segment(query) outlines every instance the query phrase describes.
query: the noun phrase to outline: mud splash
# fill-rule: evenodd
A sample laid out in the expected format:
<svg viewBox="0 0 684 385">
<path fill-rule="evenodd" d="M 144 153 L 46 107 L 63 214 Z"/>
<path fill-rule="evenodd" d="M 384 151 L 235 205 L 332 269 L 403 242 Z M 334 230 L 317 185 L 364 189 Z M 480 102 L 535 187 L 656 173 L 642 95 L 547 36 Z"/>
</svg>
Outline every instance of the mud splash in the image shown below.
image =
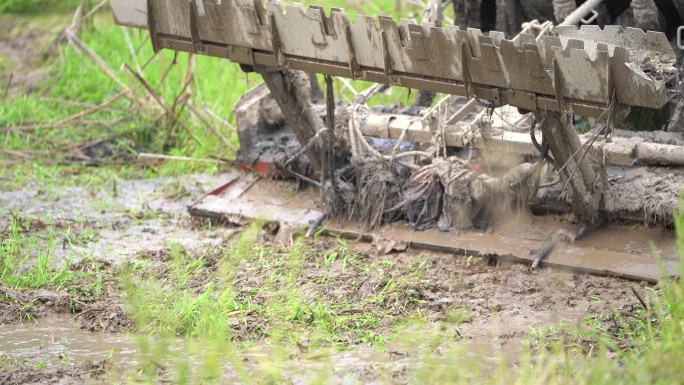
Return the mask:
<svg viewBox="0 0 684 385">
<path fill-rule="evenodd" d="M 384 240 L 398 240 L 417 249 L 425 249 L 504 259 L 531 264 L 535 251 L 541 248 L 550 232 L 562 229 L 574 234 L 576 225 L 552 216 L 541 217 L 510 213 L 505 221 L 486 232 L 470 231 L 444 232 L 434 229 L 418 232 L 413 230 L 405 223 L 399 222 L 384 226 L 376 231 L 365 231 L 355 224 L 336 221 L 327 224 L 327 228 L 332 233 L 354 239 L 363 239 L 376 242 Z M 654 282 L 665 276 L 677 274 L 678 261 L 674 233 L 666 230 L 610 225 L 596 231 L 585 239 L 559 248 L 547 259 L 546 264 L 580 272 L 614 275 L 631 279 Z M 285 193 L 295 189 L 282 181 L 256 180 L 235 175 L 224 186 L 201 199 L 190 208 L 192 214 L 201 217 L 220 218 L 240 225 L 256 218 L 276 222 L 287 228 L 306 227 L 315 219 L 322 215 L 322 211 L 317 205 L 318 199 L 314 191 L 310 189 L 291 194 Z"/>
</svg>

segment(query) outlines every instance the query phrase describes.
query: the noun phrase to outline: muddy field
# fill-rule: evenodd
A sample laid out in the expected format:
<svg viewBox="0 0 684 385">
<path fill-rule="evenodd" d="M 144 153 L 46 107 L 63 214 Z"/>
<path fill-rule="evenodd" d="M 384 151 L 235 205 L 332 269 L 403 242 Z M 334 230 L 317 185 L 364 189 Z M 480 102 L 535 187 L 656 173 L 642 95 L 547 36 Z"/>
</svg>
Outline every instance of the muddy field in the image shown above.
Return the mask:
<svg viewBox="0 0 684 385">
<path fill-rule="evenodd" d="M 337 240 L 324 237 L 296 245 L 277 245 L 267 231 L 259 230 L 253 235 L 257 241 L 235 265 L 230 278 L 236 300 L 251 306 L 231 313 L 228 320 L 234 342 L 245 343 L 244 360 L 270 350 L 274 331 L 284 322 L 279 312 L 263 311 L 273 295 L 286 303 L 293 299 L 309 304 L 327 304 L 335 323 L 324 327 L 329 334 L 323 346 L 338 346 L 324 358 L 310 358 L 305 354 L 319 324 L 315 311 L 285 328 L 296 336 L 294 358 L 288 364 L 288 377 L 301 380 L 305 368 L 331 363 L 334 374 L 343 383 L 352 378 L 366 383 L 389 373 L 400 382 L 406 381 L 416 347 L 407 342 L 421 336 L 421 330 L 436 330 L 449 341 L 458 341 L 471 361 L 494 365 L 504 358 L 514 365 L 524 344 L 534 340 L 535 333 L 560 333 L 564 325 L 577 326 L 594 317 L 600 323 L 607 314 L 631 313 L 640 304 L 630 288 L 649 291 L 634 282 L 544 269 L 534 272 L 524 265 L 501 265 L 493 261 L 466 256 L 412 251 L 382 255 L 370 244 Z M 122 277 L 134 266 L 133 281 L 149 290 L 160 290 L 182 284 L 192 292 L 201 293 L 219 280 L 228 254 L 242 238 L 244 229 L 198 222 L 187 215 L 185 206 L 221 180 L 221 176 L 194 175 L 189 177 L 130 181 L 96 191 L 73 188 L 44 191 L 26 190 L 0 193 L 5 235 L 11 222 L 22 222 L 21 235 L 53 246 L 56 266 L 68 263 L 68 271 L 85 273 L 64 288 L 15 291 L 3 286 L 1 343 L 4 384 L 67 382 L 77 377 L 124 378 L 146 364 L 146 347 L 134 337 L 151 331 L 143 324 L 136 324 L 135 295 Z M 175 260 L 180 253 L 189 260 L 202 262 L 180 284 Z M 293 246 L 303 254 L 293 273 L 282 275 L 276 273 Z M 407 318 L 421 319 L 418 325 L 405 326 Z M 373 343 L 381 341 L 384 348 L 377 350 Z M 150 279 L 160 286 L 147 286 Z M 91 290 L 96 280 L 100 289 Z M 177 347 L 187 343 L 177 339 Z"/>
<path fill-rule="evenodd" d="M 66 0 L 43 6 L 11 1 L 17 14 L 0 15 L 0 385 L 95 383 L 387 384 L 594 383 L 598 377 L 608 382 L 643 383 L 681 379 L 682 326 L 684 289 L 676 279 L 655 284 L 546 267 L 580 256 L 613 262 L 603 273 L 653 269 L 659 251 L 670 272 L 676 269 L 678 250 L 671 228 L 679 219 L 671 214 L 681 166 L 651 181 L 647 165 L 621 167 L 609 180 L 626 193 L 609 201 L 638 202 L 630 193 L 655 201 L 656 194 L 668 195 L 668 205 L 653 203 L 667 229 L 647 221 L 604 228 L 575 243 L 561 246 L 540 270 L 510 260 L 539 246 L 550 230 L 576 231 L 577 225 L 563 211 L 541 218 L 506 211 L 504 220 L 478 232 L 410 232 L 437 242 L 452 233 L 457 240 L 484 234 L 476 249 L 498 248 L 481 256 L 420 250 L 386 237 L 373 242 L 319 235 L 306 239 L 306 228 L 279 228 L 266 221 L 202 220 L 189 216 L 188 206 L 238 174 L 237 167 L 264 159 L 270 147 L 253 146 L 255 157 L 245 160 L 246 138 L 234 106 L 260 78 L 224 61 L 172 52 L 153 53 L 147 35 L 116 27 L 106 6 L 75 27 L 74 9 L 90 2 Z M 397 86 L 378 95 L 374 111 L 415 117 L 427 108 L 411 106 L 417 95 Z M 372 14 L 421 15 L 425 9 L 391 1 L 339 1 L 329 3 Z M 264 120 L 265 128 L 287 128 L 274 100 L 264 100 L 242 113 Z M 346 106 L 369 84 L 337 84 L 339 130 L 352 118 Z M 680 145 L 682 139 L 671 133 L 615 132 L 613 137 L 638 136 L 661 144 Z M 319 211 L 319 191 L 295 196 L 294 189 L 277 189 L 277 195 L 301 201 Z M 68 26 L 97 59 L 66 37 Z M 276 135 L 275 139 L 294 152 L 300 145 Z M 631 264 L 604 254 L 630 254 Z M 316 96 L 321 120 L 325 117 L 322 95 Z M 640 180 L 640 192 L 621 183 Z M 628 160 L 639 151 L 622 148 Z M 497 238 L 503 228 L 508 238 Z M 465 99 L 451 107 L 459 110 Z"/>
</svg>

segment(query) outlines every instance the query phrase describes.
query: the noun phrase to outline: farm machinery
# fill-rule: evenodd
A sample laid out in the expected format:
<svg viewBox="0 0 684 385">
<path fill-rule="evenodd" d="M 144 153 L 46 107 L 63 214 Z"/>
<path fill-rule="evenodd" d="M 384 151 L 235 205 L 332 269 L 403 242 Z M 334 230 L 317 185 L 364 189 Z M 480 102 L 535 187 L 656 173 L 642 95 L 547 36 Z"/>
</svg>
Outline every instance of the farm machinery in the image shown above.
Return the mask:
<svg viewBox="0 0 684 385">
<path fill-rule="evenodd" d="M 664 33 L 614 25 L 572 25 L 590 19 L 600 1 L 588 1 L 579 7 L 554 0 L 561 23 L 534 20 L 523 24 L 515 37 L 507 27 L 506 33 L 443 24 L 442 9 L 449 2 L 429 1 L 422 22 L 357 15 L 353 21 L 342 9 L 325 9 L 257 0 L 111 0 L 115 21 L 125 27 L 147 29 L 155 51 L 167 49 L 228 59 L 263 77 L 264 83 L 245 94 L 235 108 L 240 146 L 238 157 L 241 172 L 191 206 L 191 214 L 241 224 L 261 218 L 285 240 L 295 228 L 307 228 L 309 234 L 322 231 L 369 240 L 386 252 L 414 247 L 549 265 L 651 281 L 676 273 L 677 260 L 672 226 L 684 182 L 684 140 L 679 133 L 662 131 L 630 132 L 619 128 L 633 111 L 661 109 L 679 97 L 678 57 Z M 368 101 L 393 85 L 421 92 L 415 106 L 372 106 Z M 354 91 L 353 100 L 336 100 L 332 77 L 366 81 L 375 84 L 362 92 Z M 510 19 L 509 2 L 495 2 L 502 17 Z M 323 88 L 315 74 L 326 76 Z"/>
</svg>

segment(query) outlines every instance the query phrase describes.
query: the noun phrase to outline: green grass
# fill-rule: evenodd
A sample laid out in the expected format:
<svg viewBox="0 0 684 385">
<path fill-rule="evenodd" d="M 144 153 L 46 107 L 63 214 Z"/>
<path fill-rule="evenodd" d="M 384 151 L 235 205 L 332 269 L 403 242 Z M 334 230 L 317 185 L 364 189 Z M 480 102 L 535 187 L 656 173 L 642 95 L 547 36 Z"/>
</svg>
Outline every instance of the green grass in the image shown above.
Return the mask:
<svg viewBox="0 0 684 385">
<path fill-rule="evenodd" d="M 350 315 L 340 314 L 340 310 L 346 308 L 362 309 L 366 304 L 331 303 L 327 298 L 321 298 L 312 302 L 305 299 L 301 291 L 301 271 L 303 264 L 315 260 L 329 268 L 338 268 L 330 265 L 335 257 L 321 257 L 299 244 L 287 250 L 277 247 L 255 246 L 258 226 L 252 226 L 238 238 L 227 251 L 213 251 L 214 255 L 192 256 L 177 245 L 170 245 L 167 252 L 170 259 L 167 274 L 158 279 L 130 270 L 124 281 L 128 305 L 142 332 L 165 336 L 212 337 L 219 335 L 232 338 L 234 330 L 248 325 L 233 324 L 231 328 L 227 321 L 239 322 L 246 315 L 254 315 L 258 324 L 254 331 L 246 335 L 234 336 L 239 339 L 268 337 L 276 341 L 297 341 L 305 334 L 315 329 L 320 343 L 327 344 L 353 339 L 367 341 L 377 337 L 373 330 L 380 325 L 379 317 L 370 312 Z M 258 286 L 245 291 L 239 283 L 249 278 L 242 273 L 248 268 L 262 283 Z M 202 282 L 201 288 L 188 287 L 191 282 Z M 382 297 L 392 293 L 393 289 L 383 290 Z M 206 265 L 219 267 L 207 270 Z M 327 284 L 317 280 L 316 284 Z"/>
<path fill-rule="evenodd" d="M 95 230 L 89 229 L 74 231 L 70 228 L 62 229 L 57 226 L 45 225 L 45 229 L 40 229 L 43 224 L 34 229 L 34 224 L 29 221 L 13 218 L 7 229 L 0 229 L 0 293 L 0 301 L 19 302 L 24 301 L 7 293 L 40 290 L 67 293 L 70 301 L 87 302 L 96 300 L 103 294 L 105 281 L 110 279 L 101 273 L 101 264 L 87 259 L 82 260 L 79 268 L 75 269 L 71 262 L 71 255 L 67 254 L 58 262 L 55 256 L 59 247 L 88 243 L 96 237 Z M 25 315 L 31 320 L 34 300 L 27 297 L 30 302 L 17 304 L 25 308 Z"/>
<path fill-rule="evenodd" d="M 45 100 L 66 100 L 99 104 L 119 92 L 119 87 L 96 66 L 73 47 L 63 46 L 63 61 L 57 60 L 47 66 L 49 75 L 38 91 L 19 95 L 0 105 L 0 127 L 14 127 L 39 123 L 45 125 L 32 131 L 0 133 L 0 149 L 29 153 L 35 160 L 18 165 L 0 164 L 0 176 L 5 181 L 3 189 L 22 186 L 27 180 L 35 180 L 50 184 L 72 180 L 76 182 L 100 183 L 116 173 L 125 177 L 136 176 L 177 175 L 200 171 L 214 171 L 217 167 L 188 162 L 170 162 L 154 168 L 131 165 L 109 166 L 94 170 L 75 164 L 66 167 L 59 163 L 72 147 L 91 141 L 106 140 L 118 152 L 135 156 L 138 151 L 197 157 L 217 156 L 229 159 L 234 155 L 186 111 L 183 116 L 184 123 L 190 128 L 189 133 L 176 127 L 173 133 L 163 130 L 157 115 L 150 115 L 140 111 L 127 100 L 122 99 L 112 105 L 112 110 L 98 112 L 86 119 L 103 122 L 107 124 L 85 127 L 72 126 L 53 128 L 49 125 L 81 111 L 83 107 L 66 106 Z M 208 107 L 228 120 L 232 120 L 231 109 L 238 97 L 257 82 L 256 76 L 243 74 L 236 65 L 223 60 L 198 56 L 195 61 L 195 70 L 198 75 L 192 83 L 193 103 L 199 108 Z M 132 63 L 131 55 L 125 42 L 123 29 L 112 24 L 110 17 L 102 15 L 95 20 L 95 29 L 85 31 L 80 37 L 92 50 L 102 57 L 121 79 L 132 85 L 138 95 L 143 95 L 143 89 L 124 72 L 118 70 L 125 63 Z M 179 54 L 176 58 L 172 52 L 162 52 L 144 71 L 144 76 L 167 104 L 171 105 L 180 91 L 188 61 L 188 54 Z M 138 54 L 140 63 L 148 60 L 153 54 L 147 43 Z M 137 48 L 143 40 L 143 35 L 133 32 L 130 37 Z M 44 15 L 29 21 L 30 28 L 38 26 Z M 161 84 L 162 74 L 170 68 L 167 79 Z M 224 133 L 236 143 L 234 132 Z"/>
<path fill-rule="evenodd" d="M 11 32 L 14 39 L 32 39 L 28 45 L 36 47 L 36 62 L 27 67 L 24 63 L 12 63 L 9 57 L 0 57 L 6 76 L 11 72 L 28 73 L 38 69 L 47 70 L 45 80 L 30 92 L 22 92 L 0 104 L 0 129 L 38 124 L 35 130 L 0 132 L 0 151 L 9 151 L 0 162 L 0 190 L 18 189 L 30 183 L 39 187 L 70 184 L 93 185 L 101 184 L 115 176 L 123 178 L 144 177 L 218 171 L 217 166 L 199 163 L 170 161 L 155 166 L 134 164 L 130 162 L 93 168 L 67 160 L 74 147 L 99 140 L 106 141 L 115 152 L 135 157 L 139 151 L 202 158 L 232 158 L 235 154 L 210 132 L 187 109 L 181 114 L 183 123 L 190 129 L 186 132 L 177 126 L 172 130 L 167 130 L 169 123 L 159 119 L 159 114 L 142 111 L 125 98 L 113 103 L 110 108 L 88 116 L 86 120 L 103 122 L 95 125 L 54 127 L 50 125 L 81 111 L 86 107 L 60 104 L 54 101 L 74 101 L 97 105 L 116 95 L 121 88 L 72 45 L 61 44 L 56 51 L 52 43 L 59 33 L 71 20 L 70 10 L 75 7 L 73 2 L 61 2 L 56 6 L 42 2 L 5 0 L 0 7 L 19 14 L 0 16 L 4 21 L 19 20 L 21 27 Z M 192 103 L 199 108 L 207 107 L 233 124 L 232 108 L 237 100 L 246 90 L 260 82 L 258 75 L 243 73 L 238 66 L 223 59 L 195 56 L 192 88 Z M 144 89 L 129 73 L 121 70 L 124 63 L 137 67 L 123 33 L 128 32 L 133 48 L 143 47 L 136 54 L 138 64 L 147 62 L 153 55 L 149 42 L 142 44 L 146 34 L 114 26 L 108 11 L 95 16 L 92 28 L 85 28 L 80 38 L 112 68 L 116 75 L 133 89 L 139 98 L 147 98 Z M 163 51 L 143 71 L 144 77 L 167 104 L 171 105 L 181 90 L 188 61 L 188 54 Z M 354 17 L 357 13 L 398 15 L 394 1 L 369 2 L 331 1 L 325 7 L 344 7 Z M 387 95 L 378 95 L 371 104 L 411 103 L 416 94 L 404 89 L 395 88 Z M 339 82 L 335 84 L 338 98 L 351 100 L 354 94 Z M 217 123 L 217 127 L 237 146 L 237 134 Z M 417 7 L 404 5 L 402 9 L 404 17 L 409 12 L 420 14 Z M 369 83 L 357 81 L 351 84 L 357 91 L 369 87 Z M 47 61 L 42 61 L 42 52 L 52 52 Z M 162 84 L 162 76 L 168 70 L 168 75 Z"/>
<path fill-rule="evenodd" d="M 141 349 L 151 361 L 142 360 L 144 378 L 153 383 L 159 375 L 159 362 L 168 362 L 180 378 L 207 383 L 219 383 L 226 364 L 242 374 L 243 383 L 270 383 L 282 381 L 293 351 L 306 356 L 335 355 L 337 351 L 368 345 L 382 352 L 387 347 L 411 353 L 412 361 L 407 374 L 410 383 L 517 384 L 665 384 L 678 383 L 683 368 L 680 357 L 684 351 L 684 283 L 678 280 L 667 280 L 643 293 L 648 306 L 628 313 L 617 310 L 586 320 L 582 324 L 531 330 L 526 347 L 514 366 L 503 358 L 495 368 L 469 357 L 468 342 L 455 337 L 458 326 L 470 317 L 468 309 L 450 309 L 444 322 L 429 321 L 419 312 L 411 312 L 411 292 L 425 275 L 425 259 L 418 258 L 403 268 L 390 258 L 370 263 L 362 256 L 351 252 L 343 241 L 325 251 L 314 251 L 301 242 L 289 248 L 265 246 L 258 241 L 260 223 L 249 228 L 227 248 L 211 249 L 203 253 L 190 253 L 178 244 L 168 244 L 163 263 L 157 260 L 130 264 L 122 278 L 126 307 L 135 320 L 138 333 L 157 336 L 153 340 L 141 338 Z M 38 256 L 38 263 L 28 269 L 19 268 L 30 252 L 43 249 L 34 235 L 25 232 L 30 225 L 15 221 L 1 244 L 2 267 L 1 282 L 12 289 L 65 288 L 85 278 L 76 273 L 51 266 L 48 252 Z M 357 302 L 337 300 L 332 289 L 336 286 L 332 273 L 347 270 L 354 273 L 354 279 L 365 281 L 378 274 L 388 278 L 373 295 Z M 246 367 L 240 359 L 254 350 L 266 353 L 268 358 Z M 684 213 L 676 216 L 680 250 L 684 251 Z M 316 375 L 323 385 L 330 380 L 331 371 L 322 369 Z M 323 288 L 330 296 L 310 296 L 311 287 Z M 395 309 L 408 309 L 408 316 L 395 314 Z M 396 270 L 400 272 L 393 279 L 387 272 Z M 315 276 L 303 276 L 310 271 L 321 272 Z M 246 284 L 250 278 L 258 279 L 257 284 Z M 361 310 L 349 314 L 345 309 Z"/>
<path fill-rule="evenodd" d="M 335 352 L 367 345 L 381 352 L 388 348 L 407 352 L 412 359 L 407 375 L 408 383 L 499 384 L 679 384 L 684 365 L 681 360 L 684 348 L 684 282 L 667 279 L 644 293 L 648 306 L 631 311 L 614 311 L 584 320 L 578 325 L 562 325 L 531 330 L 524 349 L 513 364 L 503 356 L 495 366 L 472 357 L 469 342 L 456 337 L 458 326 L 470 319 L 469 309 L 450 309 L 444 321 L 430 321 L 419 312 L 410 312 L 410 292 L 424 275 L 424 261 L 420 258 L 403 268 L 390 259 L 369 263 L 362 256 L 349 252 L 344 242 L 326 252 L 313 251 L 301 242 L 288 249 L 261 246 L 257 240 L 257 226 L 252 226 L 229 247 L 215 255 L 192 256 L 176 245 L 169 248 L 170 274 L 163 280 L 132 277 L 127 288 L 129 307 L 135 312 L 142 331 L 168 337 L 195 337 L 181 349 L 185 361 L 189 354 L 213 369 L 207 371 L 184 362 L 171 365 L 181 377 L 219 384 L 224 364 L 242 373 L 242 384 L 264 384 L 284 381 L 287 364 L 294 356 L 335 356 Z M 307 296 L 312 286 L 333 288 L 330 272 L 351 268 L 358 280 L 365 281 L 375 272 L 388 276 L 387 271 L 402 269 L 398 279 L 390 279 L 378 288 L 375 295 L 358 302 L 345 303 L 326 296 Z M 156 352 L 157 358 L 176 362 L 177 355 L 148 342 L 144 344 L 147 352 Z M 255 348 L 269 357 L 246 366 L 237 357 L 248 356 Z M 677 216 L 677 230 L 681 250 L 684 255 L 684 216 L 683 212 Z M 314 374 L 320 384 L 330 384 L 332 372 L 325 368 Z M 186 285 L 199 276 L 210 282 L 198 290 Z M 248 277 L 260 278 L 259 284 L 248 289 L 243 288 Z M 408 306 L 409 317 L 382 310 L 397 309 Z M 255 326 L 246 339 L 240 335 L 241 327 Z M 389 362 L 377 362 L 376 369 L 382 374 L 384 366 Z M 362 310 L 352 315 L 340 311 L 349 308 Z M 320 275 L 302 277 L 307 272 L 320 271 Z M 154 381 L 158 374 L 155 370 L 147 380 Z M 212 265 L 215 260 L 219 267 L 205 268 Z M 388 384 L 393 381 L 387 372 Z"/>
<path fill-rule="evenodd" d="M 6 13 L 23 14 L 40 12 L 61 11 L 72 10 L 80 3 L 76 0 L 0 0 L 0 14 Z"/>
<path fill-rule="evenodd" d="M 45 288 L 57 290 L 64 288 L 73 281 L 74 275 L 69 269 L 68 259 L 61 268 L 55 268 L 52 254 L 56 243 L 54 233 L 50 232 L 46 234 L 47 239 L 39 239 L 36 234 L 23 234 L 26 229 L 15 218 L 11 223 L 7 234 L 3 235 L 0 244 L 0 282 L 13 289 L 28 289 Z"/>
</svg>

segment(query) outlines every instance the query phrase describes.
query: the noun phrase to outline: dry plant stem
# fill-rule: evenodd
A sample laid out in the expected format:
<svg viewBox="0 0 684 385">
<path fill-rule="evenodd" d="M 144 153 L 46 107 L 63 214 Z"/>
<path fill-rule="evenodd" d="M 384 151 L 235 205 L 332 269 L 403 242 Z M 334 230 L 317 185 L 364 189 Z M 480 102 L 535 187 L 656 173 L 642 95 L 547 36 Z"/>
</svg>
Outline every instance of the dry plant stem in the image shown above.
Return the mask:
<svg viewBox="0 0 684 385">
<path fill-rule="evenodd" d="M 4 149 L 0 149 L 0 153 L 1 152 L 8 155 L 20 158 L 25 160 L 29 160 L 33 159 L 33 156 L 24 152 L 17 151 Z"/>
<path fill-rule="evenodd" d="M 86 5 L 90 3 L 90 0 L 82 0 L 79 5 L 72 19 L 72 23 L 68 29 L 76 33 L 79 32 L 83 23 L 87 21 L 96 13 L 106 5 L 110 0 L 101 0 L 96 6 L 91 8 L 85 15 L 83 14 L 86 9 Z"/>
<path fill-rule="evenodd" d="M 77 37 L 71 30 L 67 30 L 65 33 L 66 38 L 70 41 L 83 53 L 87 56 L 111 79 L 120 87 L 122 91 L 127 92 L 129 96 L 141 107 L 145 107 L 146 103 L 135 96 L 131 89 L 117 76 L 101 57 L 94 52 Z"/>
<path fill-rule="evenodd" d="M 200 144 L 201 143 L 192 133 L 188 128 L 177 115 L 173 113 L 163 101 L 154 91 L 147 81 L 138 73 L 134 70 L 127 64 L 123 65 L 143 86 L 149 95 L 162 109 L 165 113 L 168 116 L 177 124 L 188 134 L 191 139 Z"/>
<path fill-rule="evenodd" d="M 149 83 L 144 78 L 142 75 L 136 72 L 126 63 L 123 67 L 130 72 L 141 84 L 146 91 L 149 97 L 155 101 L 158 106 L 162 108 L 168 115 L 172 115 L 167 107 L 161 99 L 154 91 Z"/>
<path fill-rule="evenodd" d="M 191 77 L 185 81 L 181 89 L 181 90 L 174 99 L 174 100 L 169 109 L 171 112 L 175 114 L 178 107 L 181 103 L 182 99 L 187 96 L 191 97 L 193 95 L 192 94 L 188 89 L 192 81 Z"/>
<path fill-rule="evenodd" d="M 90 141 L 73 143 L 75 142 L 67 142 L 61 141 L 51 142 L 51 144 L 55 146 L 59 145 L 60 147 L 50 151 L 47 155 L 53 155 L 52 152 L 58 152 L 71 151 L 80 149 L 100 143 L 108 141 L 117 137 L 130 133 L 132 129 L 128 129 L 128 130 L 107 136 L 103 138 L 91 140 Z M 115 126 L 124 122 L 132 120 L 132 116 L 125 116 L 119 118 L 112 121 L 103 121 L 102 126 L 110 129 Z"/>
<path fill-rule="evenodd" d="M 65 99 L 57 99 L 45 97 L 40 97 L 39 100 L 49 103 L 57 105 L 62 105 L 71 107 L 88 108 L 86 109 L 92 108 L 97 106 L 97 104 L 84 102 L 76 101 Z M 128 111 L 127 108 L 110 105 L 100 109 L 103 111 Z"/>
<path fill-rule="evenodd" d="M 454 124 L 462 119 L 466 116 L 471 113 L 478 104 L 477 99 L 471 99 L 451 116 L 446 123 L 447 125 Z"/>
<path fill-rule="evenodd" d="M 151 64 L 158 55 L 159 52 L 162 52 L 160 51 L 156 51 L 158 52 L 153 53 L 142 66 L 141 69 L 144 70 Z M 140 73 L 142 73 L 141 71 Z"/>
<path fill-rule="evenodd" d="M 139 62 L 138 56 L 133 45 L 130 35 L 127 28 L 123 28 L 122 30 L 124 35 L 124 38 L 134 63 L 137 72 L 141 73 L 144 71 L 143 70 Z"/>
<path fill-rule="evenodd" d="M 208 107 L 204 106 L 203 111 L 205 112 L 214 119 L 231 130 L 235 132 L 235 127 L 227 121 L 219 116 L 212 110 Z"/>
<path fill-rule="evenodd" d="M 344 78 L 337 78 L 343 85 L 346 88 L 356 97 L 359 93 L 352 85 L 348 79 Z"/>
<path fill-rule="evenodd" d="M 64 33 L 69 41 L 70 41 L 80 50 L 87 56 L 111 79 L 121 88 L 126 91 L 130 91 L 129 87 L 117 76 L 100 56 L 99 56 L 80 40 L 72 30 L 68 30 Z"/>
<path fill-rule="evenodd" d="M 642 306 L 644 310 L 649 310 L 649 307 L 647 303 L 638 292 L 634 287 L 630 287 L 631 289 L 631 290 L 638 300 Z"/>
<path fill-rule="evenodd" d="M 125 92 L 121 92 L 98 105 L 71 116 L 55 123 L 56 125 L 60 125 L 68 123 L 77 120 L 106 108 L 115 102 L 123 97 L 128 95 L 128 91 L 123 91 Z"/>
<path fill-rule="evenodd" d="M 202 113 L 193 106 L 192 103 L 188 103 L 187 107 L 204 125 L 208 129 L 216 136 L 220 139 L 222 143 L 233 151 L 237 151 L 236 150 L 235 146 L 230 142 L 228 138 L 224 135 L 206 119 L 206 117 L 202 115 Z"/>
<path fill-rule="evenodd" d="M 360 131 L 356 128 L 357 114 L 359 109 L 365 105 L 371 97 L 378 93 L 382 92 L 388 89 L 390 85 L 382 84 L 377 84 L 370 87 L 356 96 L 350 108 L 350 117 L 348 125 L 348 133 L 350 141 L 352 156 L 360 156 L 360 141 L 364 139 L 362 134 L 359 138 L 358 132 Z"/>
<path fill-rule="evenodd" d="M 183 85 L 177 96 L 174 101 L 171 107 L 171 111 L 175 113 L 180 99 L 185 95 L 189 87 L 192 82 L 194 76 L 192 70 L 193 54 L 189 54 L 188 57 L 186 69 L 184 77 Z M 173 63 L 175 63 L 177 58 L 175 55 Z M 158 89 L 162 87 L 162 83 L 159 84 Z M 188 93 L 191 98 L 192 94 Z M 171 67 L 169 67 L 170 72 Z"/>
<path fill-rule="evenodd" d="M 171 112 L 176 112 L 177 107 L 180 103 L 181 99 L 187 95 L 191 96 L 191 92 L 187 91 L 192 81 L 192 76 L 191 76 L 185 80 L 181 89 L 174 100 L 170 108 Z"/>
<path fill-rule="evenodd" d="M 406 126 L 402 131 L 399 138 L 397 140 L 395 145 L 392 150 L 391 157 L 391 161 L 393 162 L 396 157 L 397 153 L 401 147 L 401 143 L 403 142 L 408 131 L 409 126 Z"/>
<path fill-rule="evenodd" d="M 361 155 L 361 147 L 373 156 L 382 159 L 389 161 L 393 161 L 402 158 L 416 156 L 424 157 L 430 159 L 432 158 L 432 154 L 420 151 L 414 151 L 396 154 L 394 151 L 392 155 L 385 155 L 381 153 L 368 143 L 358 125 L 358 113 L 361 108 L 364 108 L 368 100 L 374 95 L 387 89 L 389 86 L 382 84 L 377 84 L 364 91 L 357 96 L 350 108 L 350 118 L 348 124 L 352 155 L 357 157 Z M 398 162 L 400 164 L 413 170 L 421 168 L 414 164 Z"/>
<path fill-rule="evenodd" d="M 135 52 L 138 56 L 139 55 L 142 49 L 147 46 L 150 38 L 150 35 L 146 33 L 144 38 L 139 45 L 135 50 Z M 158 52 L 153 53 L 153 57 L 154 56 L 161 51 L 156 51 Z M 143 66 L 143 70 L 144 68 L 146 66 Z"/>
<path fill-rule="evenodd" d="M 84 4 L 86 0 L 81 0 L 72 18 L 72 21 L 70 25 L 67 30 L 76 34 L 79 32 L 83 14 L 84 8 Z"/>
<path fill-rule="evenodd" d="M 183 94 L 178 102 L 177 110 L 173 110 L 173 116 L 175 117 L 168 129 L 169 132 L 174 132 L 176 125 L 183 124 L 182 126 L 181 127 L 190 137 L 192 139 L 199 144 L 202 145 L 201 141 L 186 127 L 182 122 L 180 118 L 182 115 L 191 97 L 191 93 Z"/>
<path fill-rule="evenodd" d="M 82 17 L 80 22 L 82 23 L 87 20 L 88 20 L 96 13 L 106 5 L 109 1 L 110 0 L 102 0 L 94 7 L 84 16 Z"/>
<path fill-rule="evenodd" d="M 91 146 L 109 141 L 122 134 L 113 134 L 115 135 L 110 135 L 100 139 L 96 139 L 84 142 L 78 143 L 67 143 L 59 149 L 60 151 L 77 150 L 81 150 Z M 126 118 L 123 118 L 111 123 L 115 124 L 120 122 Z"/>
<path fill-rule="evenodd" d="M 77 120 L 79 121 L 74 121 L 57 124 L 54 123 L 50 124 L 45 124 L 41 123 L 21 126 L 9 127 L 4 128 L 0 129 L 0 133 L 18 132 L 22 132 L 31 131 L 39 128 L 50 129 L 63 127 L 70 126 L 79 126 L 104 125 L 108 125 L 110 122 L 102 120 L 90 120 L 86 121 L 82 120 Z"/>
<path fill-rule="evenodd" d="M 194 162 L 214 164 L 230 164 L 232 163 L 224 160 L 215 159 L 197 158 L 179 156 L 175 156 L 159 154 L 141 153 L 137 155 L 139 160 L 164 160 L 179 161 Z"/>
<path fill-rule="evenodd" d="M 286 167 L 301 156 L 311 149 L 319 141 L 323 134 L 327 132 L 328 128 L 324 127 L 313 137 L 304 145 L 299 148 L 283 165 L 283 167 Z"/>
<path fill-rule="evenodd" d="M 7 80 L 5 90 L 3 97 L 3 100 L 7 100 L 7 99 L 9 95 L 10 88 L 12 84 L 14 73 L 10 73 Z"/>
<path fill-rule="evenodd" d="M 377 84 L 370 87 L 362 92 L 358 94 L 353 103 L 356 105 L 365 105 L 373 96 L 377 94 L 385 91 L 391 87 L 387 84 Z"/>
<path fill-rule="evenodd" d="M 171 62 L 162 75 L 159 83 L 157 88 L 159 89 L 162 87 L 171 71 L 175 66 L 177 64 L 178 52 L 174 50 L 174 55 L 172 60 Z M 160 62 L 160 67 L 162 66 L 163 56 L 159 56 Z M 193 54 L 189 54 L 189 58 L 191 58 Z M 187 75 L 186 78 L 187 80 Z"/>
<path fill-rule="evenodd" d="M 356 115 L 357 112 L 353 110 L 351 115 L 350 124 L 354 137 L 372 156 L 389 161 L 395 160 L 400 158 L 416 156 L 420 156 L 431 159 L 432 155 L 428 153 L 419 151 L 414 151 L 397 154 L 390 156 L 382 154 L 371 145 L 368 142 L 363 136 L 363 134 L 358 126 Z M 420 166 L 413 164 L 398 162 L 400 164 L 413 170 L 418 170 Z"/>
</svg>

